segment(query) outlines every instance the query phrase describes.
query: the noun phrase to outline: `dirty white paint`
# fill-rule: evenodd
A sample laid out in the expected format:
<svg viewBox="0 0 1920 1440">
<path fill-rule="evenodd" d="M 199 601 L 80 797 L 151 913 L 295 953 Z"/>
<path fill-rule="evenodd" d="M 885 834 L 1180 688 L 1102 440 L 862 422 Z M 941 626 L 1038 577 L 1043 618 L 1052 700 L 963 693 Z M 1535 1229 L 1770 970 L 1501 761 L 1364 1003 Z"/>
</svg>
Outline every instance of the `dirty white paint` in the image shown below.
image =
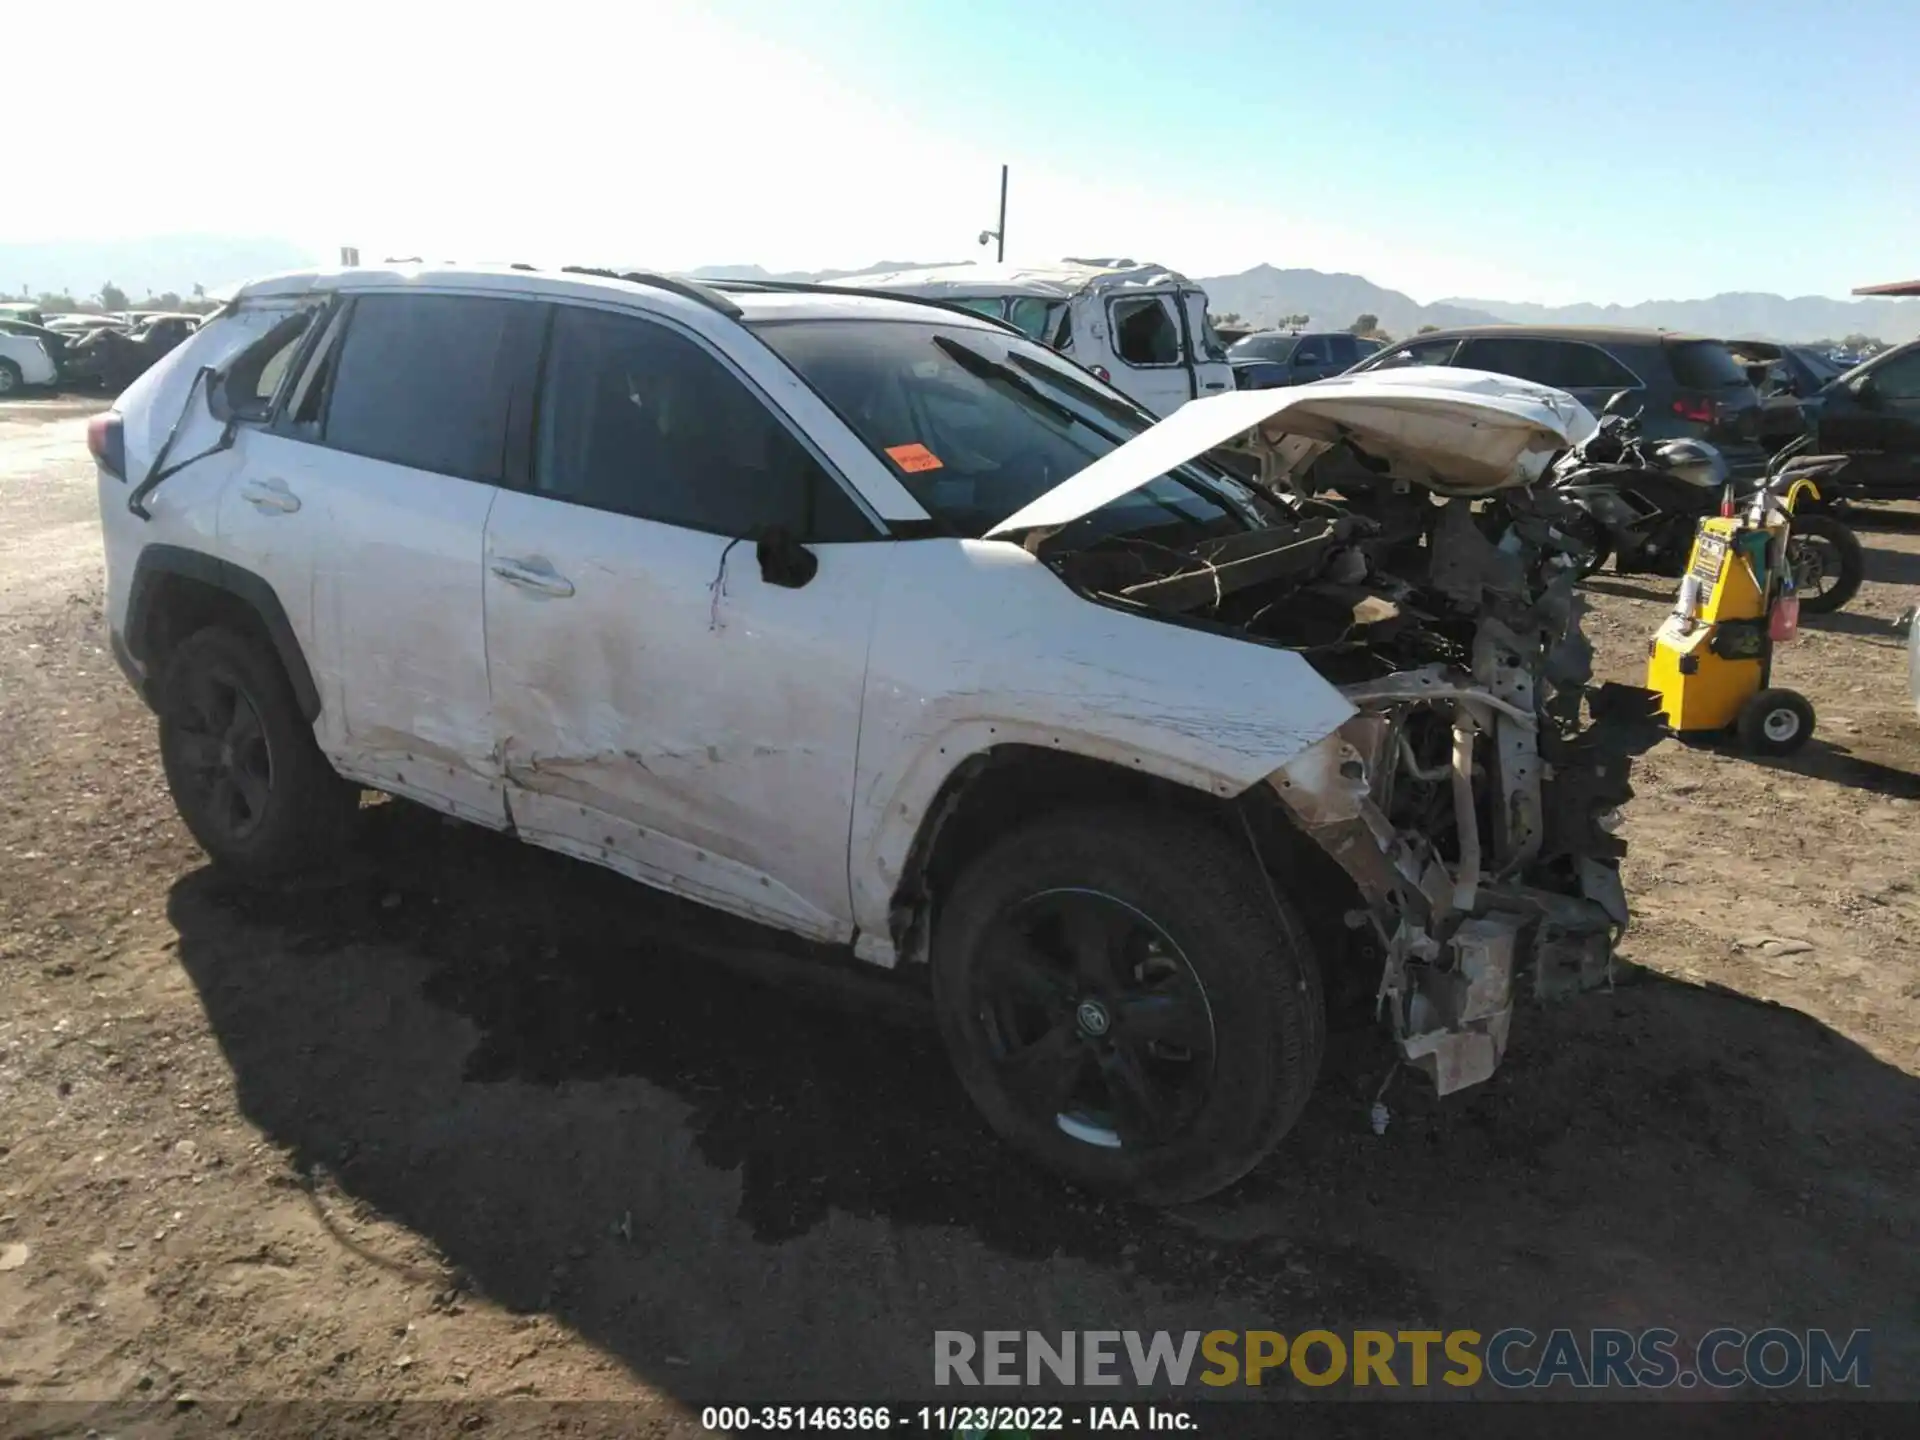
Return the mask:
<svg viewBox="0 0 1920 1440">
<path fill-rule="evenodd" d="M 899 544 L 873 633 L 850 838 L 854 912 L 863 937 L 888 935 L 887 911 L 921 819 L 955 766 L 997 745 L 1023 744 L 1106 760 L 1220 795 L 1238 794 L 1347 720 L 1354 708 L 1298 654 L 1086 602 L 1025 551 L 1007 542 L 933 540 Z"/>
<path fill-rule="evenodd" d="M 149 494 L 145 503 L 151 518 L 145 521 L 127 511 L 128 495 L 144 479 L 176 421 L 181 422 L 168 464 L 205 452 L 219 440 L 223 427 L 209 408 L 205 386 L 194 385 L 200 367 L 225 365 L 294 310 L 292 301 L 275 299 L 207 323 L 137 378 L 116 400 L 111 409 L 121 417 L 127 475 L 121 479 L 96 471 L 107 576 L 107 613 L 116 632 L 123 626 L 139 551 L 151 544 L 172 545 L 217 555 L 219 495 L 238 470 L 240 459 L 232 450 L 190 466 Z"/>
<path fill-rule="evenodd" d="M 1258 428 L 1268 445 L 1279 445 L 1288 470 L 1300 472 L 1343 432 L 1368 452 L 1407 470 L 1408 478 L 1462 493 L 1482 493 L 1536 480 L 1554 455 L 1592 432 L 1595 421 L 1571 396 L 1542 386 L 1476 371 L 1423 367 L 1404 371 L 1366 372 L 1297 387 L 1235 392 L 1194 401 L 1001 521 L 988 534 L 1063 525 L 1121 497 L 1196 456 Z"/>
<path fill-rule="evenodd" d="M 846 855 L 870 631 L 885 604 L 895 541 L 814 546 L 820 569 L 806 586 L 791 590 L 763 580 L 752 542 L 576 507 L 533 495 L 502 492 L 487 528 L 484 585 L 494 722 L 520 833 L 606 849 L 641 878 L 819 938 L 844 940 L 852 933 Z M 561 597 L 495 573 L 520 565 L 562 581 L 573 593 Z"/>
</svg>

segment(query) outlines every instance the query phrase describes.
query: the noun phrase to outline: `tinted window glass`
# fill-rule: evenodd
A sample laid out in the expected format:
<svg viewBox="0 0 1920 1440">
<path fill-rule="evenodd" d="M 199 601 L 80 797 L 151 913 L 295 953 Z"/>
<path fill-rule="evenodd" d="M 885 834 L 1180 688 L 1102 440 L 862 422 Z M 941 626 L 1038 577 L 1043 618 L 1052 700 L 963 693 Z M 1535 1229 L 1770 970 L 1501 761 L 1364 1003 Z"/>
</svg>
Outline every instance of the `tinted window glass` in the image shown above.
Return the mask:
<svg viewBox="0 0 1920 1440">
<path fill-rule="evenodd" d="M 1371 369 L 1427 365 L 1446 365 L 1459 342 L 1455 337 L 1442 340 L 1416 342 L 1384 352 L 1370 359 L 1366 368 Z"/>
<path fill-rule="evenodd" d="M 875 531 L 846 492 L 743 382 L 699 345 L 665 327 L 638 318 L 565 306 L 556 312 L 540 414 L 534 488 L 555 498 L 708 532 L 747 538 L 779 525 L 808 541 L 871 539 Z"/>
<path fill-rule="evenodd" d="M 1155 422 L 1049 352 L 1012 336 L 960 325 L 795 321 L 761 325 L 758 332 L 849 424 L 925 508 L 961 534 L 978 535 Z M 1082 543 L 1106 534 L 1152 535 L 1165 529 L 1169 542 L 1217 531 L 1243 530 L 1256 500 L 1235 482 L 1188 465 L 1143 486 L 1078 522 L 1073 536 Z"/>
<path fill-rule="evenodd" d="M 327 445 L 423 470 L 490 482 L 500 479 L 506 420 L 506 340 L 519 301 L 431 295 L 369 295 L 356 298 L 331 381 L 331 398 L 326 410 L 324 438 Z"/>
<path fill-rule="evenodd" d="M 1920 349 L 1896 357 L 1868 372 L 1872 377 L 1875 394 L 1886 399 L 1907 399 L 1920 398 Z"/>
<path fill-rule="evenodd" d="M 1356 339 L 1352 334 L 1328 336 L 1331 363 L 1343 367 L 1357 363 L 1360 353 Z"/>
<path fill-rule="evenodd" d="M 1716 341 L 1694 341 L 1669 344 L 1665 347 L 1676 382 L 1683 387 L 1693 389 L 1714 389 L 1748 385 L 1749 381 L 1744 370 L 1724 344 Z"/>
<path fill-rule="evenodd" d="M 1319 336 L 1307 336 L 1301 338 L 1292 354 L 1292 364 L 1296 367 L 1314 367 L 1323 366 L 1329 363 L 1329 337 Z"/>
<path fill-rule="evenodd" d="M 1556 383 L 1546 378 L 1552 368 L 1550 352 L 1552 347 L 1546 342 L 1523 337 L 1470 337 L 1461 348 L 1457 363 L 1465 368 L 1487 371 L 1546 384 Z"/>
<path fill-rule="evenodd" d="M 1176 319 L 1166 304 L 1158 296 L 1113 300 L 1111 307 L 1115 351 L 1129 365 L 1144 366 L 1178 364 L 1181 358 L 1181 349 Z"/>
<path fill-rule="evenodd" d="M 1230 358 L 1241 359 L 1257 359 L 1283 362 L 1289 359 L 1298 343 L 1298 338 L 1293 335 L 1250 335 L 1232 345 L 1228 352 Z"/>
<path fill-rule="evenodd" d="M 1639 383 L 1634 373 L 1599 346 L 1583 343 L 1549 342 L 1549 353 L 1544 357 L 1543 368 L 1549 377 L 1542 382 L 1566 389 L 1587 388 L 1620 389 L 1634 387 Z"/>
</svg>

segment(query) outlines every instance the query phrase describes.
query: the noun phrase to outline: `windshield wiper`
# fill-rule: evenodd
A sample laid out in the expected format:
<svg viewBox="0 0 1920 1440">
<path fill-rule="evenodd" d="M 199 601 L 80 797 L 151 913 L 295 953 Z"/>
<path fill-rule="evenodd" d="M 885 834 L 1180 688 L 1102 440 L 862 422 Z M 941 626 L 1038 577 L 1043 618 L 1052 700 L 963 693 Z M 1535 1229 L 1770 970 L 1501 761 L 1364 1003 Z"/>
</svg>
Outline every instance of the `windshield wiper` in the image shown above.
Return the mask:
<svg viewBox="0 0 1920 1440">
<path fill-rule="evenodd" d="M 1060 400 L 1048 395 L 1022 373 L 945 335 L 934 335 L 933 343 L 969 373 L 984 380 L 999 381 L 1067 422 L 1085 425 L 1118 444 L 1116 438 L 1086 421 L 1084 417 Z"/>
</svg>

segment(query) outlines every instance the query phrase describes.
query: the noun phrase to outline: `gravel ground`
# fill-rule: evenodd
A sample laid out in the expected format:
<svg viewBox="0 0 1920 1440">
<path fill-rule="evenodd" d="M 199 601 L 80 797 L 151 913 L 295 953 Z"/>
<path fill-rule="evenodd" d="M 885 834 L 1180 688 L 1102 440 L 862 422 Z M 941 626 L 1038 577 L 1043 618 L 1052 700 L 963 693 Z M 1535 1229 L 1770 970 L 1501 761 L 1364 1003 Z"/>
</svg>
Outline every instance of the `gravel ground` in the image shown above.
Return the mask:
<svg viewBox="0 0 1920 1440">
<path fill-rule="evenodd" d="M 1920 513 L 1875 516 L 1866 588 L 1845 614 L 1812 622 L 1777 670 L 1820 708 L 1820 740 L 1776 765 L 1665 741 L 1644 761 L 1628 820 L 1635 984 L 1517 1017 L 1509 1062 L 1491 1083 L 1441 1103 L 1398 1080 L 1384 1136 L 1366 1123 L 1386 1053 L 1369 1028 L 1336 1032 L 1318 1099 L 1272 1161 L 1228 1195 L 1166 1215 L 1087 1201 L 1024 1169 L 979 1129 L 950 1078 L 917 995 L 873 976 L 813 965 L 802 947 L 402 803 L 370 804 L 352 872 L 304 889 L 247 894 L 217 879 L 176 820 L 156 764 L 152 721 L 106 655 L 98 532 L 78 405 L 36 400 L 0 406 L 0 1360 L 0 1397 L 51 1402 L 161 1402 L 160 1430 L 284 1397 L 366 1401 L 362 1431 L 405 1428 L 396 1399 L 618 1398 L 621 1431 L 678 1432 L 706 1401 L 903 1398 L 928 1392 L 934 1329 L 1673 1326 L 1873 1328 L 1875 1393 L 1920 1397 L 1916 1161 L 1920 1140 L 1920 872 L 1913 855 L 1920 749 L 1894 618 L 1920 584 Z M 1667 584 L 1603 575 L 1590 587 L 1605 670 L 1636 680 Z"/>
</svg>

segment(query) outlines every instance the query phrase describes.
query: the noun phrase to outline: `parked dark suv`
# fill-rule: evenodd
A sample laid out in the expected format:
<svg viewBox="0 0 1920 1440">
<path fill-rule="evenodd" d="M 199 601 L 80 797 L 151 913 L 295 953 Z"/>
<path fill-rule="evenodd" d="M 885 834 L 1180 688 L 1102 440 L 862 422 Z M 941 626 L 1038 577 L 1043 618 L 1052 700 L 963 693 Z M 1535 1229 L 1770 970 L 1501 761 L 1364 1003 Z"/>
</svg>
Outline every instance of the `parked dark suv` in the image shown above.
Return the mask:
<svg viewBox="0 0 1920 1440">
<path fill-rule="evenodd" d="M 1301 333 L 1275 330 L 1252 333 L 1228 346 L 1227 355 L 1238 389 L 1261 389 L 1303 384 L 1343 372 L 1380 349 L 1380 342 L 1344 332 L 1319 332 Z"/>
<path fill-rule="evenodd" d="M 1837 492 L 1858 499 L 1920 499 L 1920 340 L 1888 350 L 1830 382 L 1820 393 L 1816 419 L 1819 451 L 1849 454 L 1854 460 L 1838 478 Z"/>
<path fill-rule="evenodd" d="M 1615 392 L 1632 391 L 1641 405 L 1640 432 L 1649 440 L 1696 438 L 1715 444 L 1736 474 L 1755 474 L 1765 467 L 1765 453 L 1760 444 L 1761 401 L 1746 372 L 1722 341 L 1655 330 L 1572 326 L 1550 327 L 1503 325 L 1431 331 L 1385 350 L 1354 367 L 1360 371 L 1407 365 L 1448 365 L 1505 374 L 1567 390 L 1597 415 Z"/>
</svg>

